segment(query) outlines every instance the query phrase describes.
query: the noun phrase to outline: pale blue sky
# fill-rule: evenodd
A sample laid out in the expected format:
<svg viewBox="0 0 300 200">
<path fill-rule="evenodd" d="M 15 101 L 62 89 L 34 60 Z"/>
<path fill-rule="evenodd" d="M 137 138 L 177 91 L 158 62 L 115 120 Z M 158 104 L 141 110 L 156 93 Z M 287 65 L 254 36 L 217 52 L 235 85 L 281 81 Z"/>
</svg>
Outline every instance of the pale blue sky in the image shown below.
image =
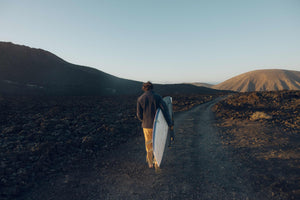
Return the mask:
<svg viewBox="0 0 300 200">
<path fill-rule="evenodd" d="M 180 0 L 109 0 L 105 1 L 97 0 L 92 1 L 86 0 L 77 1 L 53 0 L 0 0 L 0 41 L 9 41 L 14 43 L 47 50 L 71 63 L 94 67 L 105 72 L 124 78 L 142 81 L 150 80 L 154 82 L 171 83 L 178 82 L 220 82 L 239 74 L 252 70 L 277 68 L 295 70 L 300 70 L 300 0 L 208 0 L 204 1 Z"/>
</svg>

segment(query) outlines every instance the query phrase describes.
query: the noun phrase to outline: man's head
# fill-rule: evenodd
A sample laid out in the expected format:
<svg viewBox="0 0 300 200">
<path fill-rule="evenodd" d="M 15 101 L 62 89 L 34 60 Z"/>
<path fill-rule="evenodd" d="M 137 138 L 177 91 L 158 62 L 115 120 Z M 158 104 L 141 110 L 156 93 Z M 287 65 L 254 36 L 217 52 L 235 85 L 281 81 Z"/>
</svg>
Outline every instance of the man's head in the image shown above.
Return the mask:
<svg viewBox="0 0 300 200">
<path fill-rule="evenodd" d="M 145 83 L 143 83 L 143 85 L 142 90 L 146 92 L 147 91 L 149 91 L 153 89 L 153 84 L 149 81 Z"/>
</svg>

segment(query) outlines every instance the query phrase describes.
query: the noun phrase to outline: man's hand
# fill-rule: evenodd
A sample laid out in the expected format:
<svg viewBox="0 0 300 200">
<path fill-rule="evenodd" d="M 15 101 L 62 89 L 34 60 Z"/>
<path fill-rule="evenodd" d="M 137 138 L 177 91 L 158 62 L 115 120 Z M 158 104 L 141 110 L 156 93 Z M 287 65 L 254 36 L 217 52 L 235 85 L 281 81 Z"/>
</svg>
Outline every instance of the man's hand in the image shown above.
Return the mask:
<svg viewBox="0 0 300 200">
<path fill-rule="evenodd" d="M 172 126 L 174 125 L 170 126 L 170 137 L 171 141 L 174 141 L 175 137 L 174 130 L 174 126 Z"/>
<path fill-rule="evenodd" d="M 168 147 L 170 148 L 172 143 L 173 145 L 174 143 L 175 136 L 174 129 L 174 125 L 173 125 L 169 126 L 170 139 L 169 137 L 170 140 L 169 141 Z"/>
<path fill-rule="evenodd" d="M 170 130 L 173 131 L 174 130 L 174 126 L 172 126 L 174 125 L 170 126 Z"/>
</svg>

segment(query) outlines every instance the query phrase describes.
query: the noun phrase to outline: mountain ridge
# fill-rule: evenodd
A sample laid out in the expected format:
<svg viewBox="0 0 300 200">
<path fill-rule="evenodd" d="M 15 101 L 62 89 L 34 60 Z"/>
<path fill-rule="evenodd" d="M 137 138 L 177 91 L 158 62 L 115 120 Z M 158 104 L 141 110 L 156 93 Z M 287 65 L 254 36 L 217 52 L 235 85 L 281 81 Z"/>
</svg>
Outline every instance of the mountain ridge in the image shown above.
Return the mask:
<svg viewBox="0 0 300 200">
<path fill-rule="evenodd" d="M 109 74 L 91 67 L 76 65 L 68 62 L 48 51 L 41 49 L 33 48 L 22 45 L 14 44 L 10 42 L 0 42 L 0 94 L 33 95 L 124 95 L 141 94 L 141 90 L 142 82 L 120 78 Z M 194 86 L 187 84 L 171 84 L 167 85 L 159 84 L 154 84 L 155 90 L 163 95 L 166 94 L 194 93 L 203 94 L 213 94 L 221 91 L 208 88 Z"/>
</svg>

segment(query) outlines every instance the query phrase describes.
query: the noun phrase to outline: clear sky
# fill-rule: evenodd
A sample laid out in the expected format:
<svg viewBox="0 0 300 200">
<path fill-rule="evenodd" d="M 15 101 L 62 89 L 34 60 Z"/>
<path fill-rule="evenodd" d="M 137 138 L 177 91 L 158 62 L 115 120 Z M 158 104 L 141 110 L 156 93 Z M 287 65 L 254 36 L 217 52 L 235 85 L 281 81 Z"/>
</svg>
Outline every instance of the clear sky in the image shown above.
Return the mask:
<svg viewBox="0 0 300 200">
<path fill-rule="evenodd" d="M 257 69 L 271 69 L 275 68 L 295 70 L 300 70 L 300 0 L 175 0 L 48 0 L 0 0 L 0 41 L 9 41 L 14 43 L 47 50 L 69 62 L 92 67 L 119 77 L 142 81 L 149 80 L 158 83 L 201 82 L 217 83 L 221 82 L 238 74 Z"/>
</svg>

